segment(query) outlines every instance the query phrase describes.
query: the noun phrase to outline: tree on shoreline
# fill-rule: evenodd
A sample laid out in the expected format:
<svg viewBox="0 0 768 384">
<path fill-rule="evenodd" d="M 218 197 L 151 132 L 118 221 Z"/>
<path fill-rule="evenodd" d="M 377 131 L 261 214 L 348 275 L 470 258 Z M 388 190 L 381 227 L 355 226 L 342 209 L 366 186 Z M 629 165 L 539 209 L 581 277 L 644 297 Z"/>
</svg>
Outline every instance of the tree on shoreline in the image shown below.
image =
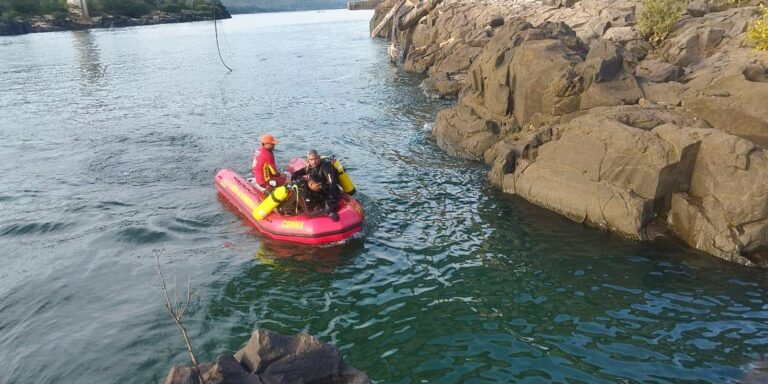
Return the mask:
<svg viewBox="0 0 768 384">
<path fill-rule="evenodd" d="M 66 14 L 68 12 L 68 8 L 66 0 L 0 0 L 0 15 L 7 18 L 23 16 L 49 14 L 54 15 L 58 13 Z"/>
</svg>

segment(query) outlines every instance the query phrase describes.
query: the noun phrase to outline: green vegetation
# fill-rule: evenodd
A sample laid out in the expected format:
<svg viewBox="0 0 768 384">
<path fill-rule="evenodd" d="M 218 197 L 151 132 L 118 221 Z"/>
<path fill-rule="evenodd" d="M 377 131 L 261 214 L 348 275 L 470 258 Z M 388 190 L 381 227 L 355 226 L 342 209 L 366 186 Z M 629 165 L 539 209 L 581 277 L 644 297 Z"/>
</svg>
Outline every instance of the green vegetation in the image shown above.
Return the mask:
<svg viewBox="0 0 768 384">
<path fill-rule="evenodd" d="M 191 7 L 187 6 L 189 2 L 185 0 L 89 0 L 88 3 L 91 16 L 116 15 L 122 15 L 137 18 L 155 11 L 178 12 L 184 10 L 211 11 L 214 0 L 194 0 Z M 5 19 L 22 16 L 43 15 L 48 14 L 56 16 L 66 15 L 68 8 L 66 0 L 0 0 L 0 16 Z M 226 14 L 220 3 L 216 1 L 217 14 Z"/>
<path fill-rule="evenodd" d="M 747 33 L 747 38 L 755 43 L 755 49 L 768 51 L 768 8 L 762 5 L 760 5 L 761 16 L 752 22 L 749 27 Z"/>
<path fill-rule="evenodd" d="M 5 19 L 10 19 L 22 16 L 45 14 L 66 14 L 67 10 L 67 5 L 66 0 L 0 0 L 0 15 Z"/>
<path fill-rule="evenodd" d="M 187 6 L 188 2 L 184 0 L 90 0 L 89 4 L 91 16 L 114 15 L 123 15 L 135 18 L 148 14 L 154 11 L 162 11 L 175 13 L 183 10 L 210 11 L 212 4 L 212 0 L 198 0 L 193 2 L 191 7 Z"/>
<path fill-rule="evenodd" d="M 637 25 L 641 33 L 649 42 L 655 46 L 660 45 L 667 37 L 672 30 L 675 24 L 682 16 L 687 4 L 686 0 L 642 0 L 643 8 L 639 15 Z"/>
</svg>

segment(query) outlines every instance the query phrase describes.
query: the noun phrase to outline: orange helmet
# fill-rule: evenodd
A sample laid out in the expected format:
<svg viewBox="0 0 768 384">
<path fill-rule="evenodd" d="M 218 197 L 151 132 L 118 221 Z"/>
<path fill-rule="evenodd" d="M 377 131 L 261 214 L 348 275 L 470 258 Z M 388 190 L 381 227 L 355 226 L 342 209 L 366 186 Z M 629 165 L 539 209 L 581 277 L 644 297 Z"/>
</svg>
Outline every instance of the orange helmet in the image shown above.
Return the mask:
<svg viewBox="0 0 768 384">
<path fill-rule="evenodd" d="M 278 140 L 277 140 L 270 134 L 266 134 L 261 137 L 261 143 L 264 144 L 271 144 L 275 145 L 278 144 Z"/>
</svg>

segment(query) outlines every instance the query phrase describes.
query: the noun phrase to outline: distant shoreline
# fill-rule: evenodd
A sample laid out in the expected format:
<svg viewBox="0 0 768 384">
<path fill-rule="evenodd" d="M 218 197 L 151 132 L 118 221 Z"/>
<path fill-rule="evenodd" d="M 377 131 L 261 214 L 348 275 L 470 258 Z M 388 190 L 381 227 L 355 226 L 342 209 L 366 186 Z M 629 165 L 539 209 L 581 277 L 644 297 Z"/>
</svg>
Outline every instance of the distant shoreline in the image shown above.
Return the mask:
<svg viewBox="0 0 768 384">
<path fill-rule="evenodd" d="M 130 27 L 135 26 L 168 24 L 201 21 L 208 21 L 213 19 L 211 13 L 206 11 L 183 11 L 178 13 L 157 12 L 138 18 L 132 18 L 125 16 L 112 16 L 94 17 L 92 25 L 77 24 L 69 20 L 55 20 L 51 15 L 36 15 L 17 20 L 11 23 L 0 20 L 0 36 L 10 36 L 37 33 L 84 30 L 93 29 Z M 234 15 L 242 15 L 272 13 L 326 11 L 349 10 L 343 7 L 338 8 L 296 9 L 272 9 L 256 10 L 248 12 L 241 12 L 237 9 L 231 10 L 225 15 L 217 15 L 217 20 L 230 19 Z"/>
<path fill-rule="evenodd" d="M 186 10 L 177 13 L 157 12 L 137 18 L 133 18 L 126 16 L 105 16 L 92 18 L 92 24 L 81 24 L 75 23 L 68 19 L 58 20 L 49 15 L 40 15 L 21 18 L 11 21 L 0 21 L 0 36 L 22 35 L 32 33 L 85 30 L 90 29 L 111 28 L 180 23 L 213 20 L 212 12 L 205 11 L 190 11 Z M 216 15 L 217 20 L 232 18 L 231 14 L 225 11 Z"/>
<path fill-rule="evenodd" d="M 264 9 L 244 11 L 237 8 L 229 11 L 233 15 L 257 14 L 264 13 L 276 13 L 295 12 L 314 11 L 337 10 L 346 10 L 346 7 L 341 7 L 337 8 L 319 8 L 297 9 Z"/>
</svg>

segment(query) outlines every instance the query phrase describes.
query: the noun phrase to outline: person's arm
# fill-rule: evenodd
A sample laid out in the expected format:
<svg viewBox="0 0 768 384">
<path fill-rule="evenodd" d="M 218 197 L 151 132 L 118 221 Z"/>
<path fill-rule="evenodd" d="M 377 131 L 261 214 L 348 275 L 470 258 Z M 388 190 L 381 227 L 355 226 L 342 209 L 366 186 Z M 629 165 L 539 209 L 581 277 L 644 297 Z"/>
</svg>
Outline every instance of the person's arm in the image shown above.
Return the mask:
<svg viewBox="0 0 768 384">
<path fill-rule="evenodd" d="M 254 153 L 253 166 L 253 175 L 257 185 L 263 185 L 265 181 L 263 169 L 264 165 L 264 160 L 262 154 L 262 149 L 258 148 Z"/>
<path fill-rule="evenodd" d="M 331 193 L 330 191 L 326 193 L 325 200 L 324 209 L 323 213 L 327 215 L 335 222 L 339 220 L 338 212 L 338 208 L 340 195 L 339 193 Z M 338 189 L 334 187 L 329 185 L 327 189 L 332 190 Z"/>
<path fill-rule="evenodd" d="M 291 180 L 295 182 L 295 181 L 299 180 L 307 174 L 307 168 L 305 167 L 294 172 L 291 176 Z"/>
<path fill-rule="evenodd" d="M 339 203 L 341 196 L 341 190 L 338 184 L 338 176 L 335 172 L 335 169 L 331 168 L 334 173 L 328 172 L 326 177 L 328 177 L 331 182 L 324 186 L 323 194 L 325 195 L 325 206 L 324 213 L 333 219 L 333 221 L 338 221 L 339 219 L 337 212 Z M 336 184 L 333 183 L 333 178 L 335 174 L 336 178 Z"/>
<path fill-rule="evenodd" d="M 265 175 L 268 180 L 278 175 L 277 168 L 274 157 L 274 155 L 271 151 L 267 151 L 268 156 L 267 157 L 266 164 L 264 169 Z"/>
<path fill-rule="evenodd" d="M 323 169 L 324 169 L 325 177 L 327 178 L 329 185 L 335 187 L 336 190 L 340 188 L 339 182 L 338 173 L 334 167 L 330 163 L 326 162 Z"/>
</svg>

